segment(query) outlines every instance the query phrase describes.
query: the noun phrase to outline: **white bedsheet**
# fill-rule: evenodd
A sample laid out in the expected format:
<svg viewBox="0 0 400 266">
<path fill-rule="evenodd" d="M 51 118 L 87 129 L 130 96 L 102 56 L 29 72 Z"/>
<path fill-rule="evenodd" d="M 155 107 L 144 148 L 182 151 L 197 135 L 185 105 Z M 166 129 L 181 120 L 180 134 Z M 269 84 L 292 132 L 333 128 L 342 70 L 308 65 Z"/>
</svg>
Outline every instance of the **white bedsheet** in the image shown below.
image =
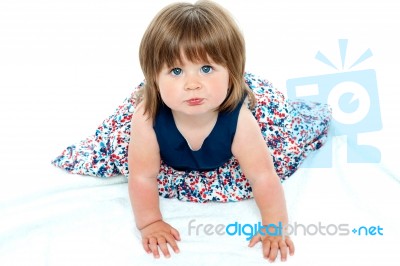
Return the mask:
<svg viewBox="0 0 400 266">
<path fill-rule="evenodd" d="M 12 191 L 21 195 L 6 195 L 9 185 L 2 192 L 0 230 L 0 265 L 188 265 L 260 265 L 268 263 L 262 259 L 260 244 L 253 248 L 248 248 L 245 236 L 207 235 L 200 228 L 198 237 L 194 228 L 189 236 L 189 220 L 196 219 L 191 225 L 206 224 L 222 224 L 226 225 L 236 222 L 243 224 L 253 224 L 259 221 L 258 211 L 254 200 L 232 203 L 220 203 L 200 204 L 180 202 L 174 199 L 161 199 L 161 207 L 165 219 L 180 231 L 182 240 L 179 244 L 182 253 L 173 255 L 168 259 L 163 258 L 156 260 L 144 252 L 141 246 L 139 233 L 135 228 L 127 191 L 127 184 L 122 176 L 109 179 L 102 179 L 68 174 L 49 165 L 36 169 L 43 171 L 41 175 L 35 175 L 35 181 L 16 184 L 20 189 Z M 336 156 L 338 161 L 332 169 L 301 169 L 284 184 L 291 225 L 301 223 L 307 226 L 320 223 L 322 226 L 346 224 L 349 230 L 363 226 L 381 226 L 383 235 L 365 236 L 351 233 L 344 236 L 302 235 L 299 228 L 299 234 L 292 237 L 296 246 L 295 256 L 288 259 L 285 265 L 341 265 L 344 261 L 354 262 L 360 265 L 397 265 L 399 257 L 397 250 L 399 233 L 398 224 L 399 184 L 382 166 L 369 164 L 350 165 L 339 161 L 341 156 Z M 343 142 L 338 141 L 335 152 L 340 153 Z M 328 232 L 333 233 L 335 229 L 331 226 Z M 311 235 L 314 229 L 310 228 Z"/>
<path fill-rule="evenodd" d="M 261 265 L 268 264 L 262 257 L 260 245 L 249 249 L 244 236 L 208 236 L 200 231 L 198 236 L 188 234 L 188 223 L 194 218 L 196 224 L 256 223 L 260 220 L 254 200 L 222 204 L 202 204 L 186 203 L 171 199 L 160 199 L 164 219 L 180 231 L 182 240 L 179 244 L 182 253 L 156 260 L 142 250 L 139 233 L 135 228 L 124 177 L 105 179 L 67 174 L 51 165 L 50 161 L 66 147 L 91 134 L 101 121 L 115 109 L 142 78 L 137 59 L 137 48 L 143 31 L 154 14 L 169 1 L 145 1 L 139 6 L 133 1 L 120 0 L 106 1 L 38 1 L 19 0 L 0 2 L 0 266 L 19 265 L 49 266 L 72 265 Z M 395 1 L 369 1 L 363 6 L 344 0 L 299 2 L 289 1 L 219 1 L 234 14 L 245 35 L 248 51 L 247 70 L 265 78 L 271 79 L 278 88 L 285 88 L 285 81 L 290 78 L 334 72 L 312 58 L 319 49 L 337 63 L 337 38 L 348 38 L 350 62 L 370 47 L 375 56 L 362 64 L 361 69 L 372 68 L 376 71 L 379 90 L 380 109 L 383 127 L 379 131 L 360 135 L 361 142 L 380 148 L 382 159 L 379 164 L 354 164 L 346 162 L 346 137 L 335 138 L 333 145 L 333 168 L 302 168 L 283 184 L 291 223 L 333 225 L 348 224 L 348 229 L 379 226 L 383 235 L 357 235 L 350 232 L 348 236 L 292 235 L 297 251 L 284 265 L 400 265 L 399 238 L 400 175 L 398 158 L 399 142 L 398 115 L 400 111 L 396 91 L 400 86 L 398 77 L 399 41 L 393 37 L 400 23 L 398 14 L 399 4 Z M 318 160 L 317 152 L 308 160 Z"/>
</svg>

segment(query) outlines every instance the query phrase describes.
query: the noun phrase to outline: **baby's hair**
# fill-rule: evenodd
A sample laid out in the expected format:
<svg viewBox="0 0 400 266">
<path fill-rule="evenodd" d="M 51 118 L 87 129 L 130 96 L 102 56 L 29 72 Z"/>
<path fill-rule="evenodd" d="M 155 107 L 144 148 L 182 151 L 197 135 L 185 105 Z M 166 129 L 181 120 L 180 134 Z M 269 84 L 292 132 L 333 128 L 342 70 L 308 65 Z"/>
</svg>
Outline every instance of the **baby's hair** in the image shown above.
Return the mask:
<svg viewBox="0 0 400 266">
<path fill-rule="evenodd" d="M 194 4 L 188 3 L 176 3 L 168 5 L 159 12 L 152 21 L 144 34 L 140 45 L 139 56 L 141 67 L 145 77 L 145 85 L 139 95 L 139 101 L 144 98 L 144 112 L 154 119 L 159 106 L 162 102 L 157 85 L 157 77 L 164 66 L 171 67 L 178 62 L 182 62 L 182 53 L 189 60 L 193 62 L 209 62 L 210 60 L 227 68 L 229 75 L 229 86 L 228 95 L 217 111 L 232 111 L 242 99 L 247 95 L 252 106 L 255 102 L 255 97 L 244 81 L 245 59 L 245 44 L 244 39 L 237 25 L 228 12 L 218 4 L 210 1 L 200 0 Z"/>
</svg>

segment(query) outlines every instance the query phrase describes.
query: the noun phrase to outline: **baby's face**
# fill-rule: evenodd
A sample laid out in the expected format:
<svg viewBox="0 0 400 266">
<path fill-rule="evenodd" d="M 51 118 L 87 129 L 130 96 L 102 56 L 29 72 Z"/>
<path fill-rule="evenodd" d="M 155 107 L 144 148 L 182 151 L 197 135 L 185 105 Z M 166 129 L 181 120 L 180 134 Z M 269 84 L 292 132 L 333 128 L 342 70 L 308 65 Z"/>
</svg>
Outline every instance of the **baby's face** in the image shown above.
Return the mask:
<svg viewBox="0 0 400 266">
<path fill-rule="evenodd" d="M 223 102 L 226 98 L 229 86 L 229 74 L 227 68 L 221 65 L 214 63 L 211 59 L 206 62 L 194 62 L 190 61 L 183 55 L 181 62 L 171 67 L 164 65 L 159 74 L 157 80 L 160 94 L 163 101 L 166 105 L 174 111 L 187 115 L 198 115 L 205 114 L 209 112 L 214 112 Z"/>
</svg>

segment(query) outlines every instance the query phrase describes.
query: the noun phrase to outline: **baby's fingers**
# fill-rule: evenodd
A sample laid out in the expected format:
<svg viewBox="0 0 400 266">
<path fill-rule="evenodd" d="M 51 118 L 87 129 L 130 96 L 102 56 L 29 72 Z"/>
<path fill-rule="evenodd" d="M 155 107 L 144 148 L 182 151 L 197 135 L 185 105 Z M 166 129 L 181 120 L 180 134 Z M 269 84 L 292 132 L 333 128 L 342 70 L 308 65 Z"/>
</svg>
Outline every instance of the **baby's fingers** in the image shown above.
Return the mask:
<svg viewBox="0 0 400 266">
<path fill-rule="evenodd" d="M 167 235 L 166 238 L 167 243 L 169 244 L 175 253 L 179 253 L 180 251 L 177 244 L 175 238 L 176 240 L 176 236 L 171 235 Z M 179 239 L 180 241 L 180 238 Z"/>
<path fill-rule="evenodd" d="M 151 253 L 152 252 L 149 246 L 149 239 L 147 238 L 143 238 L 142 241 L 142 245 L 144 249 L 147 253 Z"/>
<path fill-rule="evenodd" d="M 264 241 L 263 244 L 263 248 L 264 256 L 266 259 L 267 257 L 270 262 L 274 262 L 276 258 L 278 253 L 279 247 L 278 243 L 275 241 Z"/>
<path fill-rule="evenodd" d="M 250 241 L 248 246 L 251 247 L 252 247 L 256 244 L 261 241 L 261 237 L 258 235 L 254 235 Z"/>
<path fill-rule="evenodd" d="M 158 247 L 158 243 L 157 238 L 153 237 L 152 236 L 149 240 L 149 247 L 151 251 L 153 254 L 154 258 L 158 258 L 160 257 Z"/>
<path fill-rule="evenodd" d="M 285 241 L 281 240 L 283 241 L 279 241 L 279 246 L 281 257 L 281 261 L 286 261 L 287 259 L 287 252 L 288 254 L 287 250 L 288 248 Z"/>
<path fill-rule="evenodd" d="M 171 227 L 171 233 L 174 238 L 179 241 L 181 240 L 180 236 L 179 231 L 178 232 L 175 228 Z"/>
<path fill-rule="evenodd" d="M 290 238 L 286 238 L 286 245 L 287 245 L 289 249 L 289 253 L 292 257 L 293 256 L 295 251 L 295 247 L 293 242 Z"/>
<path fill-rule="evenodd" d="M 166 239 L 163 237 L 159 237 L 158 240 L 158 244 L 163 254 L 167 259 L 168 257 L 169 259 L 170 255 L 168 248 Z"/>
</svg>

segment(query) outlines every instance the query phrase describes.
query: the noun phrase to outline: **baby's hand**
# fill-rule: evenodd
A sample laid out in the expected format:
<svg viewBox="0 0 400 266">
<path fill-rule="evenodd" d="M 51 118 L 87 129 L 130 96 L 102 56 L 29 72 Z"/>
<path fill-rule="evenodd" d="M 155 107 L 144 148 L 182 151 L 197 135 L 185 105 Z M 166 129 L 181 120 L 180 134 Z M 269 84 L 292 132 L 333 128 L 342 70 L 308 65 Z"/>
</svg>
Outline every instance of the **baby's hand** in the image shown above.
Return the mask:
<svg viewBox="0 0 400 266">
<path fill-rule="evenodd" d="M 148 225 L 140 230 L 142 238 L 142 243 L 143 247 L 147 253 L 153 253 L 154 258 L 160 258 L 159 251 L 159 247 L 162 252 L 166 258 L 170 258 L 169 248 L 168 250 L 167 242 L 171 246 L 175 253 L 179 253 L 179 249 L 177 245 L 176 240 L 181 241 L 180 236 L 178 231 L 174 228 L 168 224 L 161 220 Z"/>
<path fill-rule="evenodd" d="M 288 249 L 291 256 L 294 255 L 294 245 L 291 239 L 287 236 L 281 237 L 283 236 L 273 236 L 267 235 L 263 236 L 259 234 L 257 234 L 250 240 L 249 247 L 253 247 L 257 243 L 261 241 L 262 242 L 262 246 L 264 258 L 268 259 L 270 262 L 274 262 L 276 258 L 279 250 L 281 257 L 281 261 L 286 261 L 287 257 Z"/>
</svg>

